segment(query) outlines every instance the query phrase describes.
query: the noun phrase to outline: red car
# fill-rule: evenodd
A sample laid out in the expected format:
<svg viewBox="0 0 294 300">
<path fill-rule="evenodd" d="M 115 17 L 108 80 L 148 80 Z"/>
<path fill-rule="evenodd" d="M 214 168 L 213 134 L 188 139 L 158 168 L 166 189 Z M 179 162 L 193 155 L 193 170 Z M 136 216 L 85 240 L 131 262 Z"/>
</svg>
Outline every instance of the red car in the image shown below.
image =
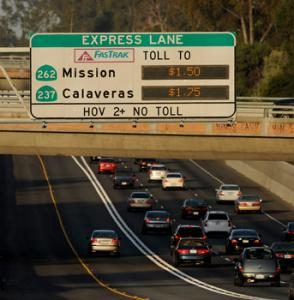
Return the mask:
<svg viewBox="0 0 294 300">
<path fill-rule="evenodd" d="M 115 173 L 115 172 L 117 168 L 117 164 L 114 159 L 108 158 L 101 158 L 99 162 L 98 163 L 98 168 L 97 172 L 100 174 L 101 173 L 111 173 L 111 174 Z"/>
</svg>

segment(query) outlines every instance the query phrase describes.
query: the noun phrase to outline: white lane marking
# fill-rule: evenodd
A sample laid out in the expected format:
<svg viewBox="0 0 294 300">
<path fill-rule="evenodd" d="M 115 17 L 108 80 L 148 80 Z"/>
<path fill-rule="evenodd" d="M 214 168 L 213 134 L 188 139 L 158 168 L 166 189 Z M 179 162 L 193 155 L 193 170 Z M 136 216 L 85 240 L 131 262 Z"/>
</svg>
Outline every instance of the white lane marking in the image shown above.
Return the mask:
<svg viewBox="0 0 294 300">
<path fill-rule="evenodd" d="M 88 165 L 83 156 L 81 158 L 83 166 L 76 157 L 71 157 L 75 162 L 81 169 L 92 184 L 97 193 L 113 220 L 125 235 L 130 241 L 142 254 L 159 267 L 180 279 L 190 284 L 209 291 L 212 292 L 240 299 L 257 300 L 275 300 L 273 299 L 257 297 L 241 294 L 227 290 L 208 284 L 193 277 L 181 271 L 168 263 L 146 246 L 128 226 L 123 219 L 116 209 L 114 205 L 106 192 L 91 169 Z"/>
<path fill-rule="evenodd" d="M 198 164 L 194 161 L 193 160 L 189 160 L 190 162 L 199 168 L 208 175 L 217 181 L 221 184 L 225 183 L 211 173 Z M 265 215 L 272 220 L 279 224 L 283 227 L 285 228 L 287 226 L 269 214 L 264 211 L 263 210 L 264 215 Z"/>
</svg>

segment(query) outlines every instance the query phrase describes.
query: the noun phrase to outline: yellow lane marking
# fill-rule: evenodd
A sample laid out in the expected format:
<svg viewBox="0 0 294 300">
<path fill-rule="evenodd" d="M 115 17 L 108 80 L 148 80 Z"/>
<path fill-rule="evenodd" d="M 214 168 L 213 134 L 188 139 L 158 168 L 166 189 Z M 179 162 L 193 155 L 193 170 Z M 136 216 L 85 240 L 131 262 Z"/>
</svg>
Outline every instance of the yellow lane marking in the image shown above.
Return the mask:
<svg viewBox="0 0 294 300">
<path fill-rule="evenodd" d="M 49 178 L 45 164 L 40 155 L 37 155 L 38 158 L 45 178 L 47 182 L 49 192 L 58 220 L 60 226 L 67 243 L 71 249 L 74 255 L 84 269 L 97 284 L 113 293 L 120 295 L 129 299 L 142 300 L 148 300 L 148 298 L 144 298 L 137 296 L 126 293 L 128 292 L 121 291 L 115 288 L 110 287 L 109 285 L 103 282 L 95 276 L 95 275 L 87 265 L 81 258 L 71 242 L 71 241 L 67 233 L 63 223 L 62 217 L 59 210 L 56 199 L 55 198 L 53 188 L 50 182 Z"/>
</svg>

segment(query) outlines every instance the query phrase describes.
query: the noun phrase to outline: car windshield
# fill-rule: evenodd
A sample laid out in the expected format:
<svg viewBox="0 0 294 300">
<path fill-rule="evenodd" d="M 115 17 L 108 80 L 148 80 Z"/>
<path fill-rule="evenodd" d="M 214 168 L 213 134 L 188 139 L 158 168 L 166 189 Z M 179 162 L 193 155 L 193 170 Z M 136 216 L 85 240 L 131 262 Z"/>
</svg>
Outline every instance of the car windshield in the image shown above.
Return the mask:
<svg viewBox="0 0 294 300">
<path fill-rule="evenodd" d="M 117 234 L 113 231 L 96 231 L 93 233 L 93 237 L 96 238 L 116 238 L 117 236 Z"/>
<path fill-rule="evenodd" d="M 137 193 L 132 193 L 131 196 L 133 198 L 150 198 L 150 194 L 145 192 L 135 192 Z"/>
<path fill-rule="evenodd" d="M 179 248 L 184 248 L 188 249 L 197 248 L 203 248 L 206 244 L 203 242 L 198 240 L 186 239 L 188 240 L 182 239 L 184 240 L 180 240 L 179 244 Z"/>
<path fill-rule="evenodd" d="M 197 199 L 189 199 L 191 200 L 186 200 L 186 206 L 193 207 L 204 206 L 208 205 L 207 204 L 206 200 L 199 199 L 195 200 Z"/>
<path fill-rule="evenodd" d="M 249 237 L 257 237 L 257 233 L 255 231 L 251 230 L 236 230 L 232 232 L 232 236 L 235 237 L 240 237 L 244 236 Z"/>
<path fill-rule="evenodd" d="M 179 235 L 184 237 L 185 236 L 202 236 L 202 231 L 200 227 L 180 227 L 178 231 L 178 233 Z"/>
<path fill-rule="evenodd" d="M 248 259 L 273 259 L 273 256 L 271 250 L 267 249 L 247 249 L 245 253 L 245 257 Z"/>
<path fill-rule="evenodd" d="M 208 219 L 211 220 L 228 220 L 228 218 L 226 214 L 222 213 L 211 213 L 213 214 L 209 214 Z"/>
<path fill-rule="evenodd" d="M 233 185 L 224 185 L 226 186 L 222 186 L 222 190 L 227 191 L 225 190 L 232 191 L 239 191 L 239 186 Z"/>
<path fill-rule="evenodd" d="M 272 248 L 273 248 L 274 251 L 285 251 L 294 252 L 294 243 L 275 243 Z"/>
</svg>

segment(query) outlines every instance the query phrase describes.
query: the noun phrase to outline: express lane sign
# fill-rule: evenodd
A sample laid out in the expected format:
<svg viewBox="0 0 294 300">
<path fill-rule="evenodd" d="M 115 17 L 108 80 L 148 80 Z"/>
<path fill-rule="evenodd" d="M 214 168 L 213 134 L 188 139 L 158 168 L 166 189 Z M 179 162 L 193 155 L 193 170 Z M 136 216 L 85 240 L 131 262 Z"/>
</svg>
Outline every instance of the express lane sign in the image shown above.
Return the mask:
<svg viewBox="0 0 294 300">
<path fill-rule="evenodd" d="M 236 112 L 235 97 L 235 50 L 236 40 L 234 34 L 226 32 L 220 33 L 195 33 L 73 33 L 69 34 L 43 33 L 34 34 L 30 39 L 31 61 L 31 115 L 37 119 L 92 119 L 104 121 L 110 121 L 139 120 L 144 121 L 181 120 L 214 119 L 225 120 L 233 118 Z"/>
</svg>

